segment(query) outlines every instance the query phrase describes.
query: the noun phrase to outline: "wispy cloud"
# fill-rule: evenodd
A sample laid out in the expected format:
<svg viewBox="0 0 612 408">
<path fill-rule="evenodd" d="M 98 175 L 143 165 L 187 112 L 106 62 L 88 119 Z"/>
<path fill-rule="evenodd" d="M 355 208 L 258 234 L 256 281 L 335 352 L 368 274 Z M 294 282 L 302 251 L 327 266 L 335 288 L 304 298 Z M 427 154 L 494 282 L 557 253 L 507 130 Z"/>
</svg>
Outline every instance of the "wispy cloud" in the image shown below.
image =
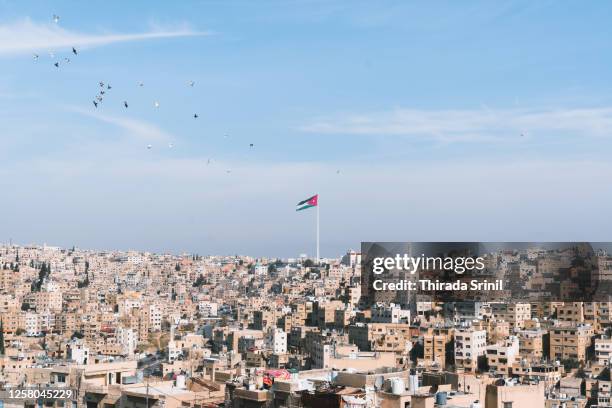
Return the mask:
<svg viewBox="0 0 612 408">
<path fill-rule="evenodd" d="M 346 114 L 314 120 L 298 129 L 306 132 L 330 134 L 363 135 L 391 135 L 426 138 L 449 142 L 465 141 L 502 140 L 507 137 L 515 137 L 523 133 L 531 135 L 586 136 L 597 137 L 610 135 L 612 131 L 612 107 L 596 108 L 552 109 L 501 109 L 441 110 L 398 109 L 387 111 L 358 114 Z"/>
<path fill-rule="evenodd" d="M 107 123 L 119 128 L 125 132 L 126 136 L 142 141 L 153 142 L 167 142 L 173 140 L 173 136 L 156 125 L 142 120 L 126 117 L 113 116 L 96 111 L 91 111 L 77 107 L 66 107 L 67 110 L 86 116 L 90 117 L 102 122 Z"/>
<path fill-rule="evenodd" d="M 85 48 L 109 45 L 114 43 L 149 40 L 163 38 L 208 35 L 208 32 L 195 31 L 187 27 L 183 27 L 171 30 L 156 28 L 152 31 L 140 33 L 113 33 L 91 34 L 72 31 L 55 24 L 42 24 L 34 22 L 27 18 L 8 24 L 0 25 L 0 56 L 49 51 L 62 48 L 74 47 Z"/>
</svg>

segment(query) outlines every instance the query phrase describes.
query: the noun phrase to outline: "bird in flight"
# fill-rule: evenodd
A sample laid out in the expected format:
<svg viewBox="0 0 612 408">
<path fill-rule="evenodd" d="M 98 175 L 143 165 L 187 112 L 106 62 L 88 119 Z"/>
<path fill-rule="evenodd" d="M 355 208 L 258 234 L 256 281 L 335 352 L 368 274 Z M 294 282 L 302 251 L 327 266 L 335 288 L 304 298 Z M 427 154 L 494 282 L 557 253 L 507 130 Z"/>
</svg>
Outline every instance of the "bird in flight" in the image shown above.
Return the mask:
<svg viewBox="0 0 612 408">
<path fill-rule="evenodd" d="M 152 147 L 152 146 L 150 143 L 148 146 L 147 144 L 147 149 L 149 149 L 149 151 Z"/>
<path fill-rule="evenodd" d="M 157 108 L 159 108 L 160 104 L 158 101 L 155 101 L 154 103 L 154 107 Z"/>
<path fill-rule="evenodd" d="M 94 99 L 93 103 L 96 109 L 98 106 L 98 101 L 97 103 Z"/>
<path fill-rule="evenodd" d="M 38 54 L 34 54 L 33 57 L 33 58 L 36 62 L 39 58 L 39 55 Z"/>
<path fill-rule="evenodd" d="M 128 105 L 127 101 L 123 101 L 125 102 L 123 103 L 125 108 L 128 108 Z"/>
<path fill-rule="evenodd" d="M 250 147 L 253 148 L 254 146 L 254 144 L 252 143 L 250 143 Z"/>
<path fill-rule="evenodd" d="M 194 114 L 193 116 L 196 120 L 199 116 L 197 114 Z"/>
<path fill-rule="evenodd" d="M 59 62 L 55 62 L 54 65 L 56 68 L 59 68 Z"/>
<path fill-rule="evenodd" d="M 99 84 L 100 87 L 104 87 L 104 85 L 105 85 L 103 81 L 100 81 Z"/>
<path fill-rule="evenodd" d="M 173 148 L 174 147 L 173 143 L 169 143 L 168 146 L 169 148 Z"/>
<path fill-rule="evenodd" d="M 113 88 L 109 85 L 111 84 L 107 85 L 107 89 L 109 90 Z"/>
<path fill-rule="evenodd" d="M 74 55 L 77 55 L 78 53 L 75 47 L 72 47 L 72 51 Z"/>
<path fill-rule="evenodd" d="M 193 87 L 195 83 L 193 80 L 188 82 L 189 86 Z"/>
<path fill-rule="evenodd" d="M 210 157 L 207 161 L 207 165 L 210 165 L 211 161 Z"/>
<path fill-rule="evenodd" d="M 143 82 L 139 82 L 138 86 L 139 85 L 141 87 L 145 86 L 144 85 L 144 83 Z"/>
<path fill-rule="evenodd" d="M 54 23 L 57 23 L 55 24 L 59 23 L 60 18 L 61 17 L 55 14 L 53 14 L 53 19 Z"/>
<path fill-rule="evenodd" d="M 70 63 L 70 59 L 66 57 L 65 59 L 64 57 L 64 61 L 67 63 Z"/>
</svg>

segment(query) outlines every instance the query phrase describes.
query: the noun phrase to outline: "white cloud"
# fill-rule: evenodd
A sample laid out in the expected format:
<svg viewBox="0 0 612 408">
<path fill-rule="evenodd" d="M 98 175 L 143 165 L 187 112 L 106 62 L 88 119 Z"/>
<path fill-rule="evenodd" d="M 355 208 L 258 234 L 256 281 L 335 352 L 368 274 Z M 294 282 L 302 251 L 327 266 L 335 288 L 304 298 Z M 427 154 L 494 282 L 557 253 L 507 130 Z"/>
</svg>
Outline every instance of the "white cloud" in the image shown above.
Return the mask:
<svg viewBox="0 0 612 408">
<path fill-rule="evenodd" d="M 27 18 L 22 20 L 8 24 L 0 25 L 0 56 L 28 53 L 41 53 L 69 47 L 86 48 L 109 45 L 115 43 L 148 40 L 162 38 L 182 37 L 191 36 L 205 35 L 209 33 L 195 31 L 186 27 L 171 30 L 157 29 L 149 32 L 128 34 L 122 33 L 87 34 L 69 30 L 52 23 L 42 25 Z"/>
<path fill-rule="evenodd" d="M 67 107 L 68 110 L 73 112 L 78 113 L 115 126 L 123 130 L 127 136 L 141 141 L 154 142 L 167 142 L 175 139 L 171 134 L 151 123 L 141 120 L 128 117 L 122 117 L 105 114 L 98 111 L 90 111 L 77 107 Z"/>
<path fill-rule="evenodd" d="M 359 114 L 348 114 L 319 119 L 301 127 L 300 130 L 313 133 L 367 135 L 392 135 L 428 138 L 449 142 L 463 141 L 502 140 L 506 137 L 515 137 L 521 134 L 535 135 L 606 136 L 612 132 L 612 106 L 603 108 L 565 109 L 485 109 L 463 110 L 435 110 L 399 109 L 388 111 Z"/>
</svg>

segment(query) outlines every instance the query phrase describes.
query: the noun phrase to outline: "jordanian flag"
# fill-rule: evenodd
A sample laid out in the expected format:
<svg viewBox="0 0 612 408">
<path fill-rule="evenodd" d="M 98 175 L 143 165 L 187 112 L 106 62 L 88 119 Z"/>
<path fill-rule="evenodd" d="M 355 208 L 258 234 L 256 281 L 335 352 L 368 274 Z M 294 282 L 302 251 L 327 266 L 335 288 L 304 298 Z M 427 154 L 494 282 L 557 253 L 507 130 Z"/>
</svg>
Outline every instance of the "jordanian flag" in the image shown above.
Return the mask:
<svg viewBox="0 0 612 408">
<path fill-rule="evenodd" d="M 317 206 L 318 204 L 318 194 L 315 195 L 302 201 L 297 204 L 298 208 L 295 210 L 298 211 L 304 210 L 306 209 Z"/>
</svg>

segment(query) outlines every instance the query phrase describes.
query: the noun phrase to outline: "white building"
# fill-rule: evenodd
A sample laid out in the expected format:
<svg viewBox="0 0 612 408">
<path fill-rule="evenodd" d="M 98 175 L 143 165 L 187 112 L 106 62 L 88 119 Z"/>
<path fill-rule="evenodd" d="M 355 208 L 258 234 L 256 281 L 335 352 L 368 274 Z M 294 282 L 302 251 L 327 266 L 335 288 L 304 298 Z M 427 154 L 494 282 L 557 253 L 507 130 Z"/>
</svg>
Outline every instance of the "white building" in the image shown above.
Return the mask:
<svg viewBox="0 0 612 408">
<path fill-rule="evenodd" d="M 38 316 L 36 313 L 28 312 L 25 315 L 25 327 L 26 335 L 31 337 L 40 335 Z"/>
<path fill-rule="evenodd" d="M 603 337 L 595 340 L 595 357 L 598 363 L 598 364 L 608 366 L 610 362 L 610 358 L 612 357 L 612 338 L 604 336 Z"/>
<path fill-rule="evenodd" d="M 218 304 L 214 302 L 204 301 L 200 301 L 198 304 L 198 309 L 201 314 L 205 317 L 216 317 L 218 314 Z"/>
<path fill-rule="evenodd" d="M 515 336 L 510 336 L 500 343 L 488 346 L 486 350 L 487 359 L 490 369 L 497 375 L 501 375 L 505 376 L 510 374 L 509 370 L 515 362 L 519 355 L 519 339 Z"/>
<path fill-rule="evenodd" d="M 462 368 L 467 372 L 475 372 L 478 366 L 478 358 L 485 355 L 487 343 L 486 340 L 486 330 L 476 330 L 470 327 L 458 329 L 455 333 L 455 364 L 457 368 Z"/>
<path fill-rule="evenodd" d="M 271 327 L 268 331 L 266 338 L 266 347 L 272 350 L 276 354 L 282 354 L 287 353 L 287 333 L 280 329 L 275 327 Z"/>
<path fill-rule="evenodd" d="M 137 335 L 133 329 L 127 328 L 119 327 L 116 335 L 117 339 L 117 343 L 122 346 L 122 354 L 132 357 L 134 356 L 134 351 L 137 345 Z"/>
<path fill-rule="evenodd" d="M 410 310 L 402 310 L 400 306 L 392 303 L 388 305 L 382 303 L 378 303 L 371 306 L 371 323 L 410 323 Z"/>
<path fill-rule="evenodd" d="M 149 305 L 149 309 L 150 331 L 160 331 L 161 329 L 162 319 L 162 315 L 161 311 L 158 306 L 154 305 Z"/>
<path fill-rule="evenodd" d="M 80 365 L 84 365 L 88 364 L 89 356 L 89 348 L 83 344 L 82 339 L 77 341 L 73 341 L 68 344 L 68 359 L 69 359 Z"/>
</svg>

